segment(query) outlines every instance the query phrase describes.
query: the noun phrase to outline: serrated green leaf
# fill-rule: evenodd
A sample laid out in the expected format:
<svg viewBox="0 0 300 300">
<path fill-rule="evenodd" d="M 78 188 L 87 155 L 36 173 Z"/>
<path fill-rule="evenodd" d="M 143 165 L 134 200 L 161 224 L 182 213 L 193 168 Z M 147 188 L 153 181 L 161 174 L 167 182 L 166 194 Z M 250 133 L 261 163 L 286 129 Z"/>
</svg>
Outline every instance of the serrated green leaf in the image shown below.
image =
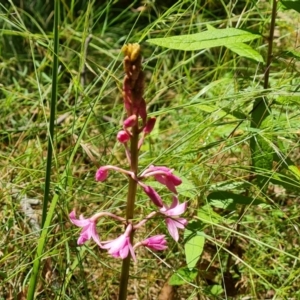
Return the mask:
<svg viewBox="0 0 300 300">
<path fill-rule="evenodd" d="M 181 285 L 189 283 L 194 281 L 194 280 L 197 276 L 198 272 L 197 269 L 194 269 L 190 270 L 189 268 L 185 267 L 186 268 L 181 268 L 177 270 L 177 272 L 173 274 L 169 280 L 169 284 L 172 285 Z"/>
<path fill-rule="evenodd" d="M 264 60 L 260 53 L 259 53 L 251 47 L 249 45 L 242 43 L 236 43 L 232 45 L 226 45 L 227 48 L 236 53 L 240 56 L 244 57 L 263 63 L 264 61 Z"/>
<path fill-rule="evenodd" d="M 226 46 L 238 43 L 241 43 L 254 40 L 255 39 L 260 38 L 260 35 L 251 33 L 243 30 L 232 28 L 228 28 L 222 29 L 209 30 L 199 33 L 187 35 L 174 36 L 170 37 L 162 38 L 148 39 L 147 42 L 160 46 L 172 49 L 182 50 L 189 51 L 205 49 L 213 47 Z"/>
<path fill-rule="evenodd" d="M 203 235 L 198 235 L 196 234 L 192 231 L 186 229 L 184 234 L 186 238 L 185 239 L 186 241 L 184 246 L 185 248 L 185 254 L 187 266 L 189 269 L 193 269 L 196 265 L 203 251 L 205 241 L 204 232 Z"/>
<path fill-rule="evenodd" d="M 255 199 L 241 195 L 225 191 L 217 191 L 209 194 L 207 198 L 210 204 L 215 207 L 225 209 L 232 210 L 236 209 L 236 204 L 249 205 L 258 205 L 264 203 L 263 201 L 256 199 Z"/>
</svg>

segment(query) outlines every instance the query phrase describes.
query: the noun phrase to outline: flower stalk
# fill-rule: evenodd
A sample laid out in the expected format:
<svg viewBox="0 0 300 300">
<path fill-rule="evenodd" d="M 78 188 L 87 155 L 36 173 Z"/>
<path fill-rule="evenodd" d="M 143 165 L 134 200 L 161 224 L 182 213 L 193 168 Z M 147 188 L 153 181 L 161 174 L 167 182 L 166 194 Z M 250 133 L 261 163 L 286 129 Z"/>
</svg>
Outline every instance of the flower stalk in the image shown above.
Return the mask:
<svg viewBox="0 0 300 300">
<path fill-rule="evenodd" d="M 129 170 L 110 165 L 100 167 L 97 171 L 95 177 L 96 181 L 104 182 L 109 176 L 109 171 L 116 171 L 127 175 L 129 180 L 125 218 L 106 212 L 99 212 L 86 219 L 81 215 L 77 220 L 74 209 L 70 214 L 70 221 L 75 225 L 82 228 L 77 243 L 81 245 L 89 240 L 94 240 L 100 248 L 108 250 L 108 253 L 114 257 L 123 259 L 119 289 L 119 300 L 123 300 L 127 299 L 127 293 L 130 269 L 131 258 L 136 262 L 136 257 L 135 250 L 142 246 L 155 251 L 161 251 L 167 249 L 167 242 L 164 235 L 161 234 L 148 237 L 144 240 L 134 244 L 134 232 L 144 225 L 146 222 L 155 217 L 160 216 L 165 219 L 166 226 L 170 234 L 177 243 L 179 236 L 178 229 L 184 229 L 187 224 L 187 220 L 178 216 L 185 212 L 187 206 L 186 202 L 180 204 L 176 187 L 182 183 L 181 179 L 172 173 L 174 170 L 164 166 L 151 166 L 139 175 L 139 151 L 147 135 L 149 135 L 154 128 L 156 119 L 147 117 L 146 103 L 143 97 L 144 91 L 144 77 L 142 69 L 142 62 L 139 44 L 128 44 L 123 47 L 123 51 L 125 55 L 124 62 L 124 69 L 126 73 L 123 84 L 123 91 L 124 107 L 128 117 L 123 122 L 123 128 L 117 133 L 117 139 L 124 147 L 129 166 Z M 97 231 L 97 223 L 99 218 L 109 217 L 125 225 L 125 232 L 115 239 L 107 241 L 101 241 Z M 135 202 L 136 196 L 138 185 L 150 199 L 156 209 L 141 220 L 133 225 Z M 160 196 L 155 189 L 142 182 L 150 176 L 168 189 L 173 195 L 173 201 L 171 205 L 165 204 Z"/>
<path fill-rule="evenodd" d="M 138 172 L 138 155 L 139 151 L 138 146 L 139 135 L 138 128 L 138 123 L 132 129 L 132 136 L 130 142 L 131 142 L 130 147 L 131 158 L 130 160 L 131 164 L 130 169 L 136 177 Z M 127 289 L 129 277 L 130 265 L 131 255 L 129 255 L 123 260 L 122 265 L 120 282 L 119 291 L 119 300 L 125 300 L 127 297 Z M 126 219 L 128 223 L 134 216 L 134 207 L 136 195 L 137 187 L 137 181 L 130 177 L 129 180 L 129 184 L 127 198 L 126 215 Z M 133 243 L 133 239 L 134 231 L 131 231 L 130 236 L 130 242 Z"/>
</svg>

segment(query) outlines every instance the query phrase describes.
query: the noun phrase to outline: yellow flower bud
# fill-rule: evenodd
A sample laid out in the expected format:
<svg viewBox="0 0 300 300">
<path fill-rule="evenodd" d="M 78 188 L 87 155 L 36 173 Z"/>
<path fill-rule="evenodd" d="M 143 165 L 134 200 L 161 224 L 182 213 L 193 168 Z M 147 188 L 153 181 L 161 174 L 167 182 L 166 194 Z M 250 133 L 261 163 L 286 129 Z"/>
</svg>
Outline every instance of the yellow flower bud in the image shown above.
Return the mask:
<svg viewBox="0 0 300 300">
<path fill-rule="evenodd" d="M 135 44 L 128 44 L 123 46 L 122 49 L 122 51 L 126 57 L 127 55 L 128 57 L 132 62 L 138 59 L 140 55 L 140 51 L 141 49 L 139 44 L 137 43 L 133 43 Z"/>
</svg>

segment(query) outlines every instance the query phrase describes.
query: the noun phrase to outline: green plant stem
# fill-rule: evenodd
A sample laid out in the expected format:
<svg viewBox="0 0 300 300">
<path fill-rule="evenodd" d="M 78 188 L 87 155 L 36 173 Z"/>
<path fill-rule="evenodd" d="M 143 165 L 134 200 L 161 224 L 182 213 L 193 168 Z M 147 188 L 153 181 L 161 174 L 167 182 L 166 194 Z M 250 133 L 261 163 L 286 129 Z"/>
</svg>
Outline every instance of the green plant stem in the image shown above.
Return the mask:
<svg viewBox="0 0 300 300">
<path fill-rule="evenodd" d="M 274 33 L 276 17 L 277 7 L 277 0 L 273 0 L 273 4 L 272 11 L 270 29 L 268 43 L 268 50 L 267 57 L 266 68 L 264 76 L 264 89 L 267 89 L 269 84 L 269 79 L 270 69 L 272 58 L 273 47 Z"/>
<path fill-rule="evenodd" d="M 129 277 L 131 255 L 129 254 L 123 261 L 122 266 L 120 282 L 119 289 L 119 300 L 126 300 L 127 296 L 127 289 Z M 131 170 L 136 176 L 138 171 L 138 142 L 139 138 L 138 125 L 133 127 L 130 147 L 131 157 Z M 127 222 L 133 219 L 135 199 L 136 197 L 137 184 L 136 180 L 135 180 L 130 177 L 129 180 L 129 185 L 127 198 L 126 217 Z M 133 242 L 133 237 L 134 233 L 132 230 L 130 237 L 131 243 Z"/>
</svg>

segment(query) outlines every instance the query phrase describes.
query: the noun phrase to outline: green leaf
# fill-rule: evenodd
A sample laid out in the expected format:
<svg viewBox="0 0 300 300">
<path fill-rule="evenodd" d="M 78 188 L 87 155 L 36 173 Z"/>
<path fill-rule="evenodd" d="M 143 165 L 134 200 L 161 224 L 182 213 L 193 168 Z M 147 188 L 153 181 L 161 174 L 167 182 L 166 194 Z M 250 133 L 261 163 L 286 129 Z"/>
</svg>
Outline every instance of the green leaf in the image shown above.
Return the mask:
<svg viewBox="0 0 300 300">
<path fill-rule="evenodd" d="M 184 176 L 178 173 L 179 172 L 174 172 L 174 174 L 180 177 L 182 181 L 182 184 L 177 187 L 176 188 L 179 194 L 187 198 L 195 198 L 197 194 L 197 189 L 195 185 L 189 180 Z"/>
<path fill-rule="evenodd" d="M 191 282 L 193 282 L 196 277 L 198 273 L 197 269 L 194 269 L 190 270 L 189 268 L 185 267 L 186 268 L 181 268 L 177 270 L 177 272 L 173 274 L 169 280 L 169 284 L 172 285 L 182 285 Z"/>
<path fill-rule="evenodd" d="M 220 119 L 224 117 L 236 120 L 236 118 L 241 119 L 245 119 L 246 116 L 243 114 L 239 112 L 231 111 L 233 110 L 222 109 L 219 107 L 214 105 L 210 105 L 200 104 L 196 106 L 199 110 L 210 113 L 214 113 L 214 115 L 220 118 Z"/>
<path fill-rule="evenodd" d="M 299 185 L 299 181 L 287 176 L 288 175 L 277 173 L 273 173 L 271 178 L 270 181 L 271 182 L 274 184 L 280 185 L 290 192 L 295 192 L 299 193 L 300 191 Z"/>
<path fill-rule="evenodd" d="M 300 1 L 298 0 L 290 1 L 286 1 L 282 0 L 281 3 L 288 9 L 292 9 L 298 12 L 299 14 L 300 12 Z"/>
<path fill-rule="evenodd" d="M 170 37 L 163 38 L 147 39 L 148 42 L 156 45 L 172 49 L 182 50 L 189 51 L 205 49 L 213 47 L 226 46 L 238 43 L 241 43 L 254 40 L 255 39 L 260 38 L 260 35 L 251 33 L 243 30 L 232 28 L 228 28 L 222 29 L 209 30 L 199 33 L 187 35 L 174 36 Z"/>
<path fill-rule="evenodd" d="M 255 134 L 251 137 L 250 142 L 251 156 L 253 169 L 256 174 L 256 181 L 257 185 L 261 188 L 267 188 L 267 184 L 270 179 L 263 173 L 267 173 L 272 170 L 273 162 L 274 151 L 270 144 L 272 143 L 272 137 L 268 137 L 268 139 L 264 136 L 260 134 L 263 130 L 272 127 L 272 117 L 270 114 L 270 109 L 269 104 L 267 98 L 260 97 L 255 99 L 253 106 L 253 110 L 251 116 L 251 129 L 261 129 L 257 130 L 257 134 Z"/>
<path fill-rule="evenodd" d="M 213 184 L 209 187 L 209 191 L 224 191 L 233 190 L 242 192 L 249 188 L 249 183 L 244 181 L 222 181 L 224 182 L 220 182 Z"/>
<path fill-rule="evenodd" d="M 214 286 L 209 286 L 206 288 L 207 292 L 208 293 L 213 296 L 218 296 L 222 294 L 223 292 L 224 294 L 224 291 L 222 287 L 223 286 L 217 285 L 212 285 Z"/>
<path fill-rule="evenodd" d="M 210 204 L 215 207 L 224 209 L 233 210 L 236 208 L 236 204 L 248 205 L 250 204 L 254 205 L 258 205 L 264 203 L 264 202 L 257 199 L 255 199 L 241 195 L 225 191 L 216 191 L 218 192 L 213 192 L 209 194 L 207 198 Z"/>
<path fill-rule="evenodd" d="M 298 167 L 293 165 L 289 166 L 288 167 L 288 168 L 294 175 L 299 181 L 300 179 L 300 171 Z"/>
<path fill-rule="evenodd" d="M 299 105 L 300 101 L 300 96 L 294 95 L 287 95 L 283 96 L 279 96 L 276 100 L 276 102 L 277 102 L 284 105 Z"/>
<path fill-rule="evenodd" d="M 234 43 L 236 44 L 229 45 L 225 45 L 227 48 L 236 53 L 240 56 L 244 57 L 263 63 L 264 61 L 264 60 L 260 53 L 259 53 L 251 47 L 249 45 L 242 43 Z"/>
<path fill-rule="evenodd" d="M 282 55 L 284 57 L 289 57 L 294 58 L 298 60 L 300 60 L 300 52 L 298 51 L 292 50 L 294 49 L 290 49 L 288 50 L 283 52 Z"/>
<path fill-rule="evenodd" d="M 5 279 L 7 278 L 7 274 L 5 272 L 1 271 L 0 272 L 0 278 Z"/>
<path fill-rule="evenodd" d="M 198 217 L 202 222 L 211 224 L 212 223 L 218 224 L 219 223 L 224 222 L 224 218 L 215 212 L 213 210 L 210 205 L 204 205 L 198 210 L 197 215 Z"/>
<path fill-rule="evenodd" d="M 195 232 L 190 230 L 186 229 L 184 233 L 185 239 L 185 253 L 187 266 L 190 270 L 194 268 L 196 265 L 203 251 L 205 240 L 204 233 L 201 235 L 195 234 Z M 195 222 L 194 222 L 192 223 L 197 223 Z"/>
</svg>

